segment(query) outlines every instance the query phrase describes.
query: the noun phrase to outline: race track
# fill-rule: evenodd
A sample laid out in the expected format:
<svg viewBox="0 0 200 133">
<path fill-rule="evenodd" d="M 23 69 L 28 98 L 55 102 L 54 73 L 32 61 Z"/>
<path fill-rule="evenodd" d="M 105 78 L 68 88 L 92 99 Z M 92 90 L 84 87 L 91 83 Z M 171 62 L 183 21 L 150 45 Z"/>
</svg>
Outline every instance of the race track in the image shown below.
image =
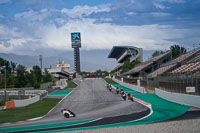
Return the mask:
<svg viewBox="0 0 200 133">
<path fill-rule="evenodd" d="M 32 132 L 47 131 L 59 129 L 65 129 L 85 127 L 102 125 L 118 123 L 132 121 L 143 117 L 149 114 L 150 110 L 146 107 L 136 102 L 124 101 L 114 90 L 111 92 L 107 90 L 105 82 L 101 79 L 86 79 L 81 81 L 75 81 L 79 86 L 75 89 L 57 105 L 56 105 L 54 109 L 41 119 L 33 121 L 24 122 L 9 124 L 0 125 L 0 131 L 13 132 Z M 62 108 L 66 108 L 72 110 L 76 114 L 76 118 L 65 118 L 62 114 L 60 110 Z M 70 124 L 68 123 L 72 123 L 76 121 L 76 125 Z M 9 130 L 10 127 L 13 130 Z"/>
</svg>

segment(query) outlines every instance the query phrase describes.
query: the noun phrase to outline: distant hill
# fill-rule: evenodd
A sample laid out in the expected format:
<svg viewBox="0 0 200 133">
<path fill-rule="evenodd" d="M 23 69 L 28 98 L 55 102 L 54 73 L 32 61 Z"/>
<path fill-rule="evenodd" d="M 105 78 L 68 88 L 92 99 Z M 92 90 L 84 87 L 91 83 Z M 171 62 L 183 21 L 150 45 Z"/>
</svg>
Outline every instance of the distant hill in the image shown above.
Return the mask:
<svg viewBox="0 0 200 133">
<path fill-rule="evenodd" d="M 22 55 L 10 54 L 0 53 L 0 57 L 5 59 L 9 61 L 12 61 L 19 64 L 23 65 L 27 67 L 31 67 L 35 65 L 36 65 L 40 66 L 39 57 L 39 55 L 37 56 Z M 57 56 L 53 56 L 49 57 L 43 57 L 43 68 L 49 68 L 51 65 L 54 69 L 59 60 L 63 60 L 66 64 L 70 64 L 72 68 L 74 67 L 73 58 L 71 59 L 66 58 Z M 105 70 L 109 70 L 113 68 L 111 65 L 111 67 L 109 66 L 98 64 L 92 63 L 85 61 L 81 61 L 81 70 L 84 71 L 96 71 L 98 69 Z"/>
</svg>

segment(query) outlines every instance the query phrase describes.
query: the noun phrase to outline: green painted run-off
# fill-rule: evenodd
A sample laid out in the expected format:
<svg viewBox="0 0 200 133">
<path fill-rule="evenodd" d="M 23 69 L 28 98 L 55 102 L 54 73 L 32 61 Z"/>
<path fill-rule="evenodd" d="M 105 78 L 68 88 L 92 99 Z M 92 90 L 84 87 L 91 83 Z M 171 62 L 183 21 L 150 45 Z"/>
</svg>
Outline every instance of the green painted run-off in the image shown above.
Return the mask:
<svg viewBox="0 0 200 133">
<path fill-rule="evenodd" d="M 72 90 L 58 90 L 60 91 L 56 91 L 50 94 L 52 96 L 60 96 L 69 94 Z"/>
<path fill-rule="evenodd" d="M 179 116 L 187 112 L 190 107 L 188 106 L 178 104 L 171 102 L 165 100 L 160 98 L 154 94 L 143 94 L 139 92 L 137 92 L 131 89 L 125 87 L 118 84 L 114 84 L 115 87 L 118 87 L 123 88 L 124 92 L 132 94 L 135 97 L 144 101 L 151 104 L 152 106 L 153 112 L 150 116 L 138 121 L 125 122 L 123 123 L 107 125 L 99 126 L 87 127 L 83 128 L 69 129 L 52 131 L 50 132 L 55 132 L 79 130 L 94 129 L 111 127 L 126 126 L 130 126 L 142 124 L 146 124 L 150 123 L 163 121 L 171 119 Z M 55 127 L 67 125 L 72 125 L 76 122 L 72 122 L 70 123 L 62 123 L 47 125 L 33 126 L 16 128 L 12 128 L 13 130 L 15 129 L 22 130 L 35 129 L 42 128 Z M 4 130 L 0 129 L 0 132 Z M 88 121 L 92 121 L 90 120 L 85 120 Z M 11 130 L 6 130 L 9 131 Z M 77 123 L 79 123 L 78 121 Z M 4 131 L 6 131 L 5 129 Z"/>
</svg>

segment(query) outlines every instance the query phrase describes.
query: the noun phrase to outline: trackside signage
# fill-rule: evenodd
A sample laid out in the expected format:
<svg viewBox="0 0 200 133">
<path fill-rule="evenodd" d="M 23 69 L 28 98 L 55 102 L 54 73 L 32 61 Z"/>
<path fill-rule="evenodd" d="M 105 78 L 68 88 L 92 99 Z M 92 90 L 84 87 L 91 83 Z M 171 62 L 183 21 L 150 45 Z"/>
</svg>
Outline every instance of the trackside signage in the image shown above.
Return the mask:
<svg viewBox="0 0 200 133">
<path fill-rule="evenodd" d="M 186 92 L 189 93 L 195 93 L 195 87 L 186 87 Z"/>
<path fill-rule="evenodd" d="M 25 95 L 23 94 L 30 96 L 41 95 L 48 92 L 45 90 L 25 90 L 25 92 L 18 93 L 20 92 L 18 91 L 6 91 L 6 94 L 9 95 L 19 95 L 20 94 L 21 95 Z M 5 91 L 0 91 L 0 95 L 5 95 Z"/>
</svg>

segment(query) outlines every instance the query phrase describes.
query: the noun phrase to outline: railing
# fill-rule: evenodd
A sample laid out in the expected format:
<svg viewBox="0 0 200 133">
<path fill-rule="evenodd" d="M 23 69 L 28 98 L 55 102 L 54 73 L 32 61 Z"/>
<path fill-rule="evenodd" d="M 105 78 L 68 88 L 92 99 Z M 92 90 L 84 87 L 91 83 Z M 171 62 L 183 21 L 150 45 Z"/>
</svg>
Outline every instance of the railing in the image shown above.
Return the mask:
<svg viewBox="0 0 200 133">
<path fill-rule="evenodd" d="M 160 77 L 158 78 L 159 82 L 159 88 L 166 91 L 179 93 L 195 95 L 200 95 L 200 76 L 194 75 L 184 75 L 180 76 L 170 76 Z M 186 92 L 186 87 L 195 87 L 195 92 L 191 92 L 191 93 Z"/>
<path fill-rule="evenodd" d="M 156 79 L 158 84 L 159 85 L 153 86 L 151 86 L 149 81 L 145 78 L 140 78 L 140 86 L 145 88 L 152 87 L 156 88 L 157 87 L 161 89 L 162 90 L 166 90 L 164 91 L 179 93 L 183 94 L 200 95 L 200 75 L 169 75 L 167 76 L 161 76 Z M 131 78 L 123 77 L 123 82 L 126 83 L 130 84 L 137 85 L 137 80 L 139 80 L 135 78 Z M 186 87 L 195 87 L 195 92 L 186 92 Z M 119 76 L 115 76 L 116 79 L 121 81 L 121 77 Z"/>
</svg>

